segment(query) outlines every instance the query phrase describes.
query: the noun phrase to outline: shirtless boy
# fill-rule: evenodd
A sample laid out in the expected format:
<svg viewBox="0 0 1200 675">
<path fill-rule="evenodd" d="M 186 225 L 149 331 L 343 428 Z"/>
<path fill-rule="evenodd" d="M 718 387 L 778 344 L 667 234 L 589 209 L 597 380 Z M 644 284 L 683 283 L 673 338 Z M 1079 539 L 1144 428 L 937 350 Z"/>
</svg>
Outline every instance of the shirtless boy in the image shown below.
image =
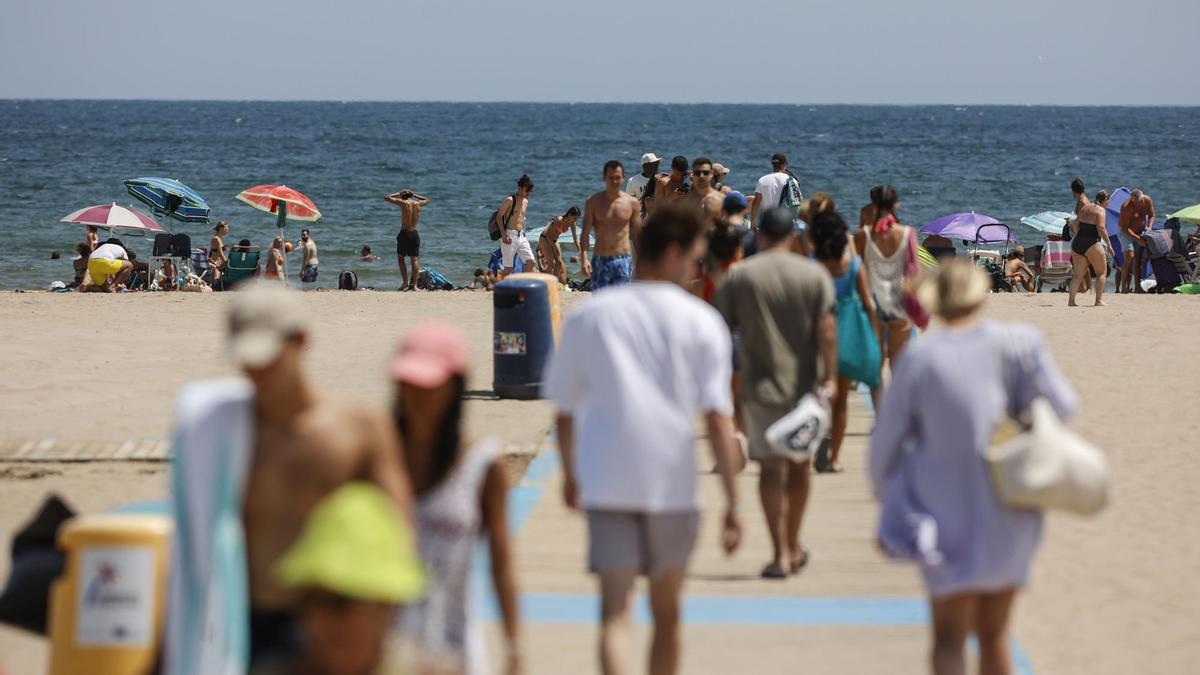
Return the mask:
<svg viewBox="0 0 1200 675">
<path fill-rule="evenodd" d="M 538 253 L 543 265 L 543 271 L 557 277 L 560 283 L 566 284 L 568 280 L 568 272 L 558 241 L 559 237 L 569 229 L 577 249 L 579 248 L 579 242 L 576 230 L 576 225 L 580 212 L 578 207 L 572 206 L 562 215 L 555 218 L 541 233 L 538 243 Z"/>
<path fill-rule="evenodd" d="M 411 512 L 411 497 L 407 477 L 399 462 L 400 450 L 393 423 L 381 413 L 324 397 L 312 386 L 301 365 L 307 341 L 305 310 L 295 292 L 279 289 L 255 288 L 236 294 L 230 312 L 230 344 L 233 357 L 254 387 L 253 446 L 242 506 L 250 600 L 250 636 L 251 662 L 293 648 L 295 597 L 273 574 L 274 565 L 297 538 L 313 506 L 350 480 L 371 480 L 388 493 L 405 512 Z"/>
<path fill-rule="evenodd" d="M 1151 197 L 1136 189 L 1131 192 L 1129 199 L 1121 207 L 1119 217 L 1119 231 L 1124 255 L 1124 259 L 1119 277 L 1119 292 L 1128 293 L 1132 284 L 1134 293 L 1142 293 L 1142 271 L 1146 258 L 1146 249 L 1142 234 L 1153 226 L 1155 215 L 1154 206 Z"/>
<path fill-rule="evenodd" d="M 706 230 L 710 231 L 716 227 L 723 214 L 724 194 L 713 187 L 714 170 L 712 162 L 707 157 L 699 157 L 693 161 L 692 166 L 693 185 L 691 192 L 687 194 L 684 201 L 696 206 L 706 217 L 705 222 Z"/>
<path fill-rule="evenodd" d="M 1035 291 L 1033 283 L 1034 274 L 1024 261 L 1024 249 L 1016 246 L 1008 255 L 1004 264 L 1004 277 L 1015 287 L 1019 286 L 1031 293 Z"/>
<path fill-rule="evenodd" d="M 385 200 L 400 207 L 402 218 L 402 228 L 396 237 L 396 250 L 398 263 L 402 279 L 401 290 L 415 290 L 419 273 L 420 239 L 418 226 L 422 209 L 429 203 L 428 199 L 408 189 L 385 196 Z M 405 265 L 405 257 L 410 259 L 411 277 Z"/>
<path fill-rule="evenodd" d="M 632 253 L 635 249 L 641 225 L 640 207 L 637 200 L 623 191 L 624 171 L 622 164 L 615 160 L 610 160 L 603 167 L 605 189 L 589 197 L 585 205 L 583 229 L 579 244 L 584 275 L 590 276 L 593 293 L 609 286 L 622 285 L 630 281 L 633 271 Z M 595 230 L 596 248 L 594 256 L 589 260 L 589 235 Z M 660 195 L 668 193 L 659 185 Z M 672 177 L 675 173 L 676 164 L 673 160 Z"/>
<path fill-rule="evenodd" d="M 528 175 L 522 175 L 517 182 L 517 191 L 505 199 L 498 209 L 499 221 L 502 225 L 501 251 L 503 268 L 500 277 L 505 278 L 513 272 L 516 256 L 520 256 L 526 269 L 531 269 L 534 257 L 531 247 L 524 234 L 528 201 L 535 185 Z"/>
</svg>

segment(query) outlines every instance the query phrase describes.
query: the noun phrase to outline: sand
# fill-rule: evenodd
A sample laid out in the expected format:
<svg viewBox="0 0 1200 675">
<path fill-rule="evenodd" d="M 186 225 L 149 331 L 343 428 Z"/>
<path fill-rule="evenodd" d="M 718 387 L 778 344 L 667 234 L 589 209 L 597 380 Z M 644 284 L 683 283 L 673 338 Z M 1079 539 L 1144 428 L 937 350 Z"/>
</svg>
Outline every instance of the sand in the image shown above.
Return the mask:
<svg viewBox="0 0 1200 675">
<path fill-rule="evenodd" d="M 1097 519 L 1051 515 L 1030 588 L 1020 601 L 1017 620 L 1023 648 L 1039 673 L 1170 673 L 1187 671 L 1200 656 L 1200 585 L 1191 577 L 1200 558 L 1200 527 L 1193 518 L 1200 508 L 1200 470 L 1191 458 L 1200 447 L 1200 416 L 1194 410 L 1200 385 L 1200 359 L 1190 347 L 1200 331 L 1200 300 L 1177 296 L 1109 296 L 1110 307 L 1068 309 L 1063 294 L 993 296 L 987 313 L 993 318 L 1034 323 L 1044 332 L 1053 355 L 1080 393 L 1082 405 L 1075 427 L 1109 453 L 1114 481 L 1113 505 Z M 222 348 L 222 295 L 102 295 L 6 294 L 0 295 L 0 321 L 6 336 L 0 364 L 6 383 L 0 390 L 0 440 L 53 438 L 78 440 L 162 437 L 168 432 L 175 391 L 189 379 L 232 373 Z M 455 323 L 468 335 L 472 351 L 471 390 L 491 390 L 491 295 L 481 292 L 410 294 L 362 291 L 306 293 L 314 323 L 309 365 L 324 391 L 382 406 L 389 390 L 381 369 L 399 333 L 420 320 L 434 317 Z M 7 542 L 45 493 L 58 492 L 81 510 L 96 511 L 129 501 L 163 497 L 166 485 L 164 464 L 128 463 L 0 464 L 0 573 L 7 573 Z M 475 400 L 469 402 L 467 424 L 472 434 L 495 432 L 517 449 L 538 441 L 550 424 L 547 403 Z M 44 673 L 45 643 L 0 627 L 0 666 L 14 673 Z M 856 574 L 870 576 L 868 564 Z"/>
</svg>

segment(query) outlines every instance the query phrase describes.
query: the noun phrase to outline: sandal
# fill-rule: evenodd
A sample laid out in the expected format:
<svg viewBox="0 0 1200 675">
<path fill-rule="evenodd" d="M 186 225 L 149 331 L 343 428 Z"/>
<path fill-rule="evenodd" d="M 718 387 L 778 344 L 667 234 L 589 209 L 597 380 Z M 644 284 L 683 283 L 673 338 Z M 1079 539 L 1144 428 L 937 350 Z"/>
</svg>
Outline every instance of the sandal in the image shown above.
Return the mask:
<svg viewBox="0 0 1200 675">
<path fill-rule="evenodd" d="M 802 557 L 797 562 L 797 556 L 793 555 L 792 561 L 790 566 L 792 575 L 798 574 L 809 563 L 811 556 L 811 552 L 808 548 L 801 546 L 798 552 Z"/>
<path fill-rule="evenodd" d="M 785 579 L 789 576 L 779 565 L 774 562 L 771 562 L 764 567 L 760 573 L 761 578 L 766 579 L 778 580 Z"/>
</svg>

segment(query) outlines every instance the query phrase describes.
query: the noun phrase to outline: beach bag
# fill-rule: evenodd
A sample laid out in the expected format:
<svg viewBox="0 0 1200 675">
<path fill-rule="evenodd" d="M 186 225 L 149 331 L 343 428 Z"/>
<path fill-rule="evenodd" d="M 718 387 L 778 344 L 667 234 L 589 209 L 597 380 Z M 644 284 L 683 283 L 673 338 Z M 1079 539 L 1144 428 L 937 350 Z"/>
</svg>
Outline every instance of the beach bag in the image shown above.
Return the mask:
<svg viewBox="0 0 1200 675">
<path fill-rule="evenodd" d="M 355 272 L 347 270 L 342 272 L 339 276 L 338 284 L 338 288 L 342 290 L 357 290 L 358 286 L 357 276 Z"/>
<path fill-rule="evenodd" d="M 1156 231 L 1149 231 L 1143 234 L 1143 239 L 1146 244 L 1151 259 L 1156 259 L 1164 257 L 1171 253 L 1173 246 L 1170 231 L 1158 230 Z"/>
<path fill-rule="evenodd" d="M 1047 399 L 1036 396 L 1032 401 L 1028 410 L 1002 421 L 999 426 L 1000 442 L 995 442 L 986 450 L 986 459 L 994 487 L 1001 502 L 1008 507 L 1042 510 L 1062 510 L 1083 515 L 1096 514 L 1107 504 L 1108 476 L 1106 459 L 1099 450 L 1065 426 Z M 1009 360 L 1019 363 L 1022 377 L 1033 378 L 1029 349 L 1018 344 Z M 1016 382 L 1010 382 L 1010 398 L 1016 389 Z M 1016 434 L 1004 441 L 1003 436 L 1014 429 Z"/>
<path fill-rule="evenodd" d="M 797 217 L 802 204 L 803 198 L 798 182 L 795 177 L 789 175 L 782 190 L 778 207 L 787 209 L 790 212 L 793 219 Z"/>
<path fill-rule="evenodd" d="M 419 272 L 418 279 L 418 286 L 428 290 L 453 290 L 454 286 L 452 282 L 432 268 L 426 267 Z"/>
<path fill-rule="evenodd" d="M 920 330 L 926 329 L 931 318 L 928 313 L 918 300 L 914 291 L 916 277 L 920 272 L 919 256 L 917 251 L 919 247 L 914 228 L 907 226 L 907 258 L 904 276 L 905 280 L 905 286 L 901 288 L 901 300 L 905 313 Z"/>
<path fill-rule="evenodd" d="M 499 214 L 500 208 L 493 212 L 488 222 L 488 230 L 491 241 L 497 241 L 501 239 L 503 235 L 503 231 L 501 227 Z M 512 195 L 513 204 L 509 212 L 503 219 L 503 229 L 506 229 L 509 221 L 515 208 L 515 195 Z"/>
<path fill-rule="evenodd" d="M 860 262 L 855 256 L 847 273 L 848 292 L 839 295 L 835 309 L 837 325 L 837 373 L 852 381 L 862 382 L 872 389 L 877 388 L 879 384 L 882 355 L 878 339 L 858 293 L 857 284 Z"/>
<path fill-rule="evenodd" d="M 815 394 L 809 393 L 804 396 L 793 410 L 769 426 L 763 435 L 774 452 L 796 462 L 807 461 L 811 459 L 829 430 L 830 422 L 830 412 Z"/>
</svg>

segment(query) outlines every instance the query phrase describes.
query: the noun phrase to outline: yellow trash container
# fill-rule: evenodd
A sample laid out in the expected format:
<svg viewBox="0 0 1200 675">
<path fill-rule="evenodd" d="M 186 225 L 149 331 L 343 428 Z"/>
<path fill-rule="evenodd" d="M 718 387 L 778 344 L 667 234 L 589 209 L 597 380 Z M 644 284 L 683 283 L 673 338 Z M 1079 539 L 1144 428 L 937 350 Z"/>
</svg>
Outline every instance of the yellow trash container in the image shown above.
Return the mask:
<svg viewBox="0 0 1200 675">
<path fill-rule="evenodd" d="M 518 273 L 511 275 L 505 279 L 531 280 L 543 283 L 547 286 L 547 295 L 549 302 L 552 328 L 555 344 L 559 341 L 561 330 L 561 305 L 558 280 L 554 275 L 542 273 Z"/>
<path fill-rule="evenodd" d="M 166 602 L 172 522 L 168 517 L 160 515 L 103 514 L 80 516 L 64 524 L 59 532 L 58 544 L 67 556 L 65 573 L 52 587 L 50 603 L 51 675 L 145 675 L 155 663 L 157 648 L 161 641 Z"/>
</svg>

